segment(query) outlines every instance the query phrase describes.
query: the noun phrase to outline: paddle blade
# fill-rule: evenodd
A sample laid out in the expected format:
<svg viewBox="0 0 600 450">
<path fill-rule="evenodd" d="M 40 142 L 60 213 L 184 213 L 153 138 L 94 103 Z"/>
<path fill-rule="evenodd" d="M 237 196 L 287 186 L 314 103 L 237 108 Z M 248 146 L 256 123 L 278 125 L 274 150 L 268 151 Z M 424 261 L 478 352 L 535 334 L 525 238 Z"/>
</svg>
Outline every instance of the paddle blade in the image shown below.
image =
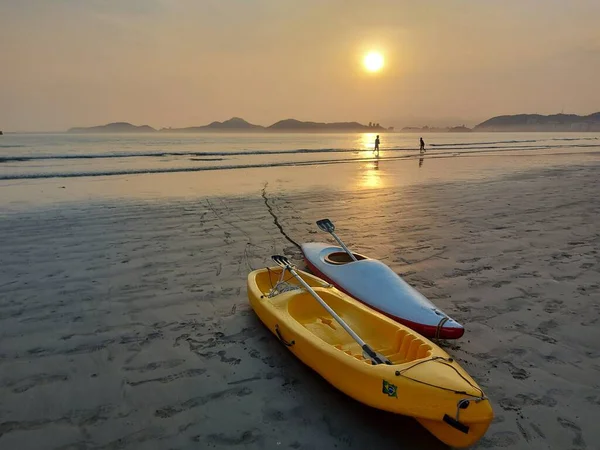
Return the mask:
<svg viewBox="0 0 600 450">
<path fill-rule="evenodd" d="M 280 255 L 273 255 L 272 258 L 275 263 L 284 268 L 285 268 L 293 267 L 287 257 Z"/>
<path fill-rule="evenodd" d="M 334 225 L 330 220 L 326 218 L 327 219 L 322 219 L 317 221 L 316 223 L 317 225 L 321 230 L 326 232 L 331 233 L 335 231 L 335 227 Z"/>
</svg>

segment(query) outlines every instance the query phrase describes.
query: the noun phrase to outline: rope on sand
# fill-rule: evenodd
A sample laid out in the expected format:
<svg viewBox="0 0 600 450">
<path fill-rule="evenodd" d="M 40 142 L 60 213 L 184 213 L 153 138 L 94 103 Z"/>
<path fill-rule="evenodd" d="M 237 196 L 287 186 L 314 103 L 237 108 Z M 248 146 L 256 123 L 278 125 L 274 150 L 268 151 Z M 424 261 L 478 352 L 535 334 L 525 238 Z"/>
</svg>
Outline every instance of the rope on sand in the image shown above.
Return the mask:
<svg viewBox="0 0 600 450">
<path fill-rule="evenodd" d="M 274 223 L 277 227 L 282 235 L 291 243 L 296 246 L 301 251 L 301 246 L 290 237 L 284 230 L 280 223 L 278 218 L 273 211 L 271 206 L 269 203 L 266 191 L 269 182 L 266 182 L 262 190 L 262 197 L 270 215 L 272 216 Z"/>
</svg>

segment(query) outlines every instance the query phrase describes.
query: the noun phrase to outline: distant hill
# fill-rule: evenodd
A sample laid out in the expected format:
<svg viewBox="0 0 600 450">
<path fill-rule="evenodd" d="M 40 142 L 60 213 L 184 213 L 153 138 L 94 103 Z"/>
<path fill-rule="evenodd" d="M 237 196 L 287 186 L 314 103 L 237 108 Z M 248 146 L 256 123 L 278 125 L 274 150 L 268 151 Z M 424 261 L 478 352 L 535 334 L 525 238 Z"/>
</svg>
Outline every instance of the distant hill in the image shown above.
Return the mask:
<svg viewBox="0 0 600 450">
<path fill-rule="evenodd" d="M 477 125 L 472 129 L 465 126 L 447 127 L 404 127 L 401 132 L 468 132 L 472 131 L 497 132 L 526 132 L 545 131 L 556 132 L 579 131 L 589 131 L 600 132 L 600 111 L 586 116 L 581 116 L 573 114 L 558 114 L 552 115 L 524 114 L 496 116 Z M 376 122 L 366 125 L 356 122 L 336 122 L 330 123 L 303 121 L 292 119 L 281 120 L 267 127 L 250 123 L 240 117 L 233 117 L 223 122 L 215 121 L 207 125 L 182 128 L 162 128 L 160 132 L 233 132 L 238 131 L 249 132 L 253 131 L 260 132 L 378 132 L 393 131 L 393 126 L 387 129 Z M 126 122 L 116 122 L 100 126 L 70 128 L 69 133 L 135 133 L 156 132 L 157 130 L 147 125 L 136 126 Z"/>
<path fill-rule="evenodd" d="M 223 122 L 215 121 L 207 125 L 181 128 L 163 128 L 159 130 L 163 132 L 212 132 L 223 131 L 232 132 L 236 131 L 289 132 L 316 132 L 320 131 L 333 132 L 369 132 L 388 131 L 377 123 L 369 123 L 369 125 L 364 125 L 357 122 L 340 122 L 332 123 L 310 122 L 305 122 L 294 119 L 290 119 L 282 120 L 268 127 L 263 126 L 250 123 L 243 119 L 238 117 L 234 117 Z M 120 133 L 125 132 L 143 132 L 158 131 L 148 126 L 135 126 L 128 123 L 120 122 L 100 126 L 85 128 L 70 128 L 69 133 L 85 133 L 108 132 Z"/>
<path fill-rule="evenodd" d="M 550 115 L 526 114 L 497 116 L 483 122 L 474 127 L 474 131 L 509 131 L 513 132 L 524 131 L 600 131 L 600 112 L 585 116 L 581 116 L 573 114 L 560 114 Z"/>
<path fill-rule="evenodd" d="M 450 132 L 471 132 L 472 130 L 464 125 L 460 125 L 462 126 L 457 126 L 448 128 L 447 131 Z"/>
<path fill-rule="evenodd" d="M 163 128 L 159 130 L 163 132 L 214 132 L 223 131 L 232 132 L 239 131 L 278 132 L 377 132 L 392 131 L 393 128 L 387 129 L 381 126 L 377 123 L 371 123 L 364 125 L 357 122 L 336 122 L 332 123 L 310 122 L 305 122 L 294 119 L 288 119 L 279 121 L 268 127 L 252 124 L 241 118 L 234 117 L 230 119 L 222 122 L 216 121 L 204 126 L 197 126 L 181 128 Z M 72 128 L 67 132 L 72 133 L 101 133 L 152 132 L 158 131 L 153 128 L 146 125 L 142 126 L 135 126 L 129 123 L 122 122 L 118 122 L 100 126 Z"/>
<path fill-rule="evenodd" d="M 386 129 L 378 124 L 364 125 L 357 122 L 338 122 L 332 123 L 310 122 L 305 122 L 294 119 L 286 119 L 277 122 L 267 128 L 269 130 L 290 132 L 288 131 L 305 132 L 323 131 L 336 132 L 341 131 L 345 132 L 368 131 L 386 131 Z"/>
<path fill-rule="evenodd" d="M 67 131 L 70 133 L 118 133 L 141 132 L 156 132 L 157 130 L 147 125 L 137 126 L 124 122 L 116 122 L 100 126 L 86 127 L 78 127 L 72 128 Z"/>
<path fill-rule="evenodd" d="M 234 117 L 223 122 L 215 121 L 207 125 L 203 126 L 180 128 L 164 128 L 160 131 L 179 132 L 195 132 L 218 131 L 258 131 L 266 129 L 263 126 L 252 124 L 239 117 Z"/>
</svg>

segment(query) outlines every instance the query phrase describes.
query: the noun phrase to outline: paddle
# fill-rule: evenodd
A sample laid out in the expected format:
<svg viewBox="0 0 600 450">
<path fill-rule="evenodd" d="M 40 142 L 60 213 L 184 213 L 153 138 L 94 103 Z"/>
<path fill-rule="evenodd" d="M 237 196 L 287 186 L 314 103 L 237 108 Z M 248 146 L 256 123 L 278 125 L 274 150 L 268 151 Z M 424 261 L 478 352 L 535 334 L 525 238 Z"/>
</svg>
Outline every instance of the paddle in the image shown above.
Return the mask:
<svg viewBox="0 0 600 450">
<path fill-rule="evenodd" d="M 353 259 L 351 260 L 357 261 L 357 259 L 354 255 L 345 245 L 341 240 L 335 233 L 335 227 L 333 223 L 328 219 L 321 219 L 316 222 L 317 226 L 322 230 L 331 234 L 348 255 Z"/>
<path fill-rule="evenodd" d="M 306 283 L 294 269 L 293 265 L 290 262 L 285 256 L 275 255 L 271 257 L 275 262 L 285 270 L 287 269 L 300 283 L 331 315 L 344 329 L 361 347 L 363 351 L 371 360 L 373 365 L 382 364 L 393 364 L 384 356 L 377 353 L 357 335 L 325 301 Z"/>
</svg>

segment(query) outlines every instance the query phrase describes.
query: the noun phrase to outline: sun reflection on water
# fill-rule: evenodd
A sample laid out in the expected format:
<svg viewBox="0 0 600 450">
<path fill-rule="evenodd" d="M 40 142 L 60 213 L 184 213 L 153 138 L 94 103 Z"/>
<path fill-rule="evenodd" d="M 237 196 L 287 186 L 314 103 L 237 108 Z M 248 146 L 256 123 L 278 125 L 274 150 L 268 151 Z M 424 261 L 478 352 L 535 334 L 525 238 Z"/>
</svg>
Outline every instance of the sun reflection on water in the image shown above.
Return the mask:
<svg viewBox="0 0 600 450">
<path fill-rule="evenodd" d="M 373 189 L 374 188 L 379 188 L 383 187 L 383 180 L 380 171 L 380 161 L 378 157 L 372 161 L 365 163 L 362 167 L 363 171 L 359 178 L 359 183 L 360 187 Z"/>
<path fill-rule="evenodd" d="M 361 156 L 366 157 L 373 156 L 373 152 L 377 135 L 376 133 L 362 133 L 359 139 L 357 147 L 361 150 Z"/>
</svg>

